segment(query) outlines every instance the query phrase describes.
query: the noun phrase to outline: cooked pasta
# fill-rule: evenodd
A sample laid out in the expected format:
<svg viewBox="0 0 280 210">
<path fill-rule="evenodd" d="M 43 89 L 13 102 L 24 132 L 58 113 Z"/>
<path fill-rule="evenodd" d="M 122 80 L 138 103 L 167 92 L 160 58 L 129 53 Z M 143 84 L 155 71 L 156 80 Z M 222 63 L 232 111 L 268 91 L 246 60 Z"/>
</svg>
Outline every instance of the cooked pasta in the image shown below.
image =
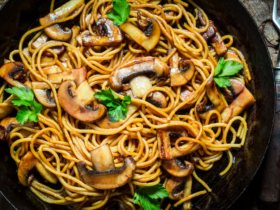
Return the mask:
<svg viewBox="0 0 280 210">
<path fill-rule="evenodd" d="M 211 191 L 210 187 L 197 175 L 196 170 L 208 171 L 221 159 L 224 152 L 228 154 L 228 166 L 220 173 L 221 177 L 229 171 L 233 163 L 231 148 L 241 148 L 246 141 L 248 108 L 253 105 L 255 99 L 246 87 L 251 79 L 250 72 L 242 53 L 234 47 L 234 38 L 230 35 L 222 36 L 205 12 L 193 1 L 170 0 L 164 3 L 160 0 L 127 0 L 131 8 L 127 21 L 118 26 L 110 19 L 108 13 L 113 10 L 112 0 L 91 0 L 86 3 L 82 0 L 71 0 L 61 7 L 54 10 L 55 1 L 53 0 L 49 14 L 39 20 L 40 26 L 25 33 L 21 38 L 18 49 L 13 51 L 0 70 L 0 76 L 5 80 L 0 90 L 1 139 L 8 142 L 10 153 L 18 168 L 19 181 L 43 201 L 53 204 L 68 205 L 77 210 L 110 209 L 117 205 L 121 209 L 142 209 L 141 203 L 133 204 L 133 197 L 138 188 L 163 184 L 169 194 L 169 199 L 176 200 L 174 207 L 182 204 L 184 209 L 191 209 L 191 199 Z M 21 125 L 14 116 L 12 110 L 23 111 L 11 101 L 16 98 L 13 94 L 7 98 L 4 94 L 6 89 L 11 86 L 33 90 L 36 101 L 44 107 L 38 115 L 39 122 L 28 121 Z M 132 103 L 127 103 L 127 114 L 114 122 L 109 109 L 95 94 L 102 90 L 113 92 L 123 104 L 129 95 Z M 242 64 L 243 68 L 237 74 L 230 76 L 230 86 L 220 88 L 216 83 L 215 70 L 221 57 L 226 61 Z M 192 178 L 197 180 L 206 190 L 198 192 L 192 192 Z M 15 60 L 17 53 L 20 57 L 20 61 Z M 40 174 L 31 173 L 35 168 Z M 171 208 L 171 202 L 165 209 Z M 239 127 L 232 126 L 239 122 Z M 184 187 L 178 191 L 179 185 Z"/>
</svg>

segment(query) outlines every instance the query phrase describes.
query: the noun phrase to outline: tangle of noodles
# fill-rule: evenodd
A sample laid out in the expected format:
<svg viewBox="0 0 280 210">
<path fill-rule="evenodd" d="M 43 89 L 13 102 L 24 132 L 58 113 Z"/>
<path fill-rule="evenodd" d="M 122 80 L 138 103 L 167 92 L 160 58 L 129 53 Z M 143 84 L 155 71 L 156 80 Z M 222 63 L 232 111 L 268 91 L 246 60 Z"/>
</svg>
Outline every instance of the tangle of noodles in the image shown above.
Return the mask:
<svg viewBox="0 0 280 210">
<path fill-rule="evenodd" d="M 247 130 L 247 124 L 246 119 L 248 114 L 246 109 L 239 115 L 231 117 L 227 122 L 222 119 L 222 112 L 215 109 L 209 111 L 206 118 L 202 118 L 197 108 L 207 97 L 206 87 L 209 80 L 214 75 L 214 71 L 220 57 L 213 46 L 203 38 L 203 34 L 211 27 L 211 22 L 203 10 L 192 0 L 185 1 L 176 0 L 163 3 L 159 0 L 128 0 L 131 10 L 128 22 L 138 27 L 138 19 L 136 15 L 140 14 L 142 19 L 151 18 L 156 20 L 160 28 L 160 37 L 156 46 L 149 53 L 142 47 L 125 34 L 121 43 L 108 46 L 82 46 L 76 42 L 67 41 L 48 40 L 35 49 L 32 44 L 43 34 L 45 28 L 54 24 L 63 23 L 79 17 L 80 34 L 87 34 L 97 36 L 95 24 L 99 18 L 107 18 L 107 14 L 112 8 L 112 0 L 90 0 L 65 18 L 55 20 L 26 32 L 21 38 L 18 49 L 10 53 L 9 59 L 4 63 L 15 62 L 14 56 L 18 53 L 25 67 L 26 77 L 20 82 L 34 82 L 38 81 L 46 83 L 49 87 L 56 105 L 52 108 L 44 106 L 40 114 L 38 123 L 30 125 L 19 125 L 11 127 L 8 140 L 11 156 L 18 166 L 26 153 L 31 152 L 34 156 L 49 173 L 54 174 L 60 184 L 61 188 L 52 187 L 39 179 L 34 178 L 28 188 L 42 200 L 50 204 L 68 205 L 78 210 L 109 209 L 116 203 L 121 203 L 123 209 L 142 209 L 139 205 L 133 204 L 133 196 L 138 187 L 152 186 L 162 182 L 165 187 L 170 178 L 169 174 L 161 167 L 164 161 L 160 157 L 161 150 L 157 133 L 178 128 L 185 131 L 185 135 L 170 142 L 172 150 L 177 152 L 180 159 L 194 166 L 194 170 L 186 178 L 185 195 L 180 198 L 174 206 L 183 205 L 184 209 L 191 209 L 191 199 L 211 191 L 210 187 L 195 173 L 200 170 L 209 171 L 222 157 L 223 152 L 228 153 L 228 166 L 220 173 L 221 177 L 229 171 L 233 163 L 233 158 L 230 148 L 241 148 L 245 142 Z M 116 128 L 102 128 L 95 122 L 83 122 L 69 115 L 60 105 L 56 85 L 50 81 L 43 69 L 55 65 L 62 71 L 66 71 L 86 67 L 87 71 L 87 82 L 95 93 L 103 89 L 108 90 L 110 86 L 109 78 L 112 71 L 122 64 L 138 57 L 156 57 L 169 66 L 169 61 L 176 53 L 183 59 L 191 61 L 195 67 L 192 77 L 187 84 L 180 86 L 170 86 L 170 78 L 159 81 L 153 74 L 150 78 L 152 86 L 141 98 L 132 97 L 132 104 L 136 104 L 138 109 Z M 91 151 L 105 144 L 110 146 L 116 169 L 123 166 L 123 156 L 132 157 L 136 163 L 136 169 L 133 176 L 124 189 L 99 190 L 87 185 L 81 178 L 77 165 L 79 161 L 85 162 L 88 169 L 93 170 L 93 165 L 91 161 Z M 226 58 L 240 63 L 245 67 L 233 79 L 247 85 L 251 78 L 245 59 L 240 51 L 232 46 L 234 40 L 231 35 L 221 36 L 225 46 L 235 57 Z M 149 103 L 148 97 L 155 92 L 159 92 L 164 95 L 168 105 L 163 108 Z M 13 105 L 10 100 L 4 98 L 4 90 L 9 83 L 5 82 L 0 90 L 1 109 L 11 110 L 20 108 Z M 199 192 L 192 192 L 192 177 L 204 186 L 206 190 Z M 59 48 L 63 46 L 66 50 L 63 55 L 65 59 L 55 53 L 54 47 Z M 223 91 L 217 88 L 221 97 L 227 108 L 230 103 L 224 96 Z M 125 92 L 114 92 L 122 100 Z M 201 17 L 205 21 L 204 25 L 198 24 Z M 54 0 L 51 5 L 51 12 L 54 8 Z M 192 93 L 185 97 L 184 92 Z M 50 56 L 46 57 L 44 52 L 48 52 Z M 232 126 L 239 122 L 238 128 Z M 24 49 L 27 39 L 29 44 Z M 165 208 L 170 209 L 171 203 Z M 192 13 L 189 8 L 194 8 Z M 230 133 L 231 139 L 227 138 Z"/>
</svg>

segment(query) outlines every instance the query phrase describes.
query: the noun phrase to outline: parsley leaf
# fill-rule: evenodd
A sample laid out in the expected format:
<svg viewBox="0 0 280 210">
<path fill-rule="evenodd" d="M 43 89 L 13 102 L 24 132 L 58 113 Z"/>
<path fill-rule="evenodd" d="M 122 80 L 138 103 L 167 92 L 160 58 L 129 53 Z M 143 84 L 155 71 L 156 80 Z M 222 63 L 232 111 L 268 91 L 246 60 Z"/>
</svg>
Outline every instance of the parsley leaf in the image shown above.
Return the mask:
<svg viewBox="0 0 280 210">
<path fill-rule="evenodd" d="M 113 10 L 107 13 L 107 16 L 118 26 L 122 25 L 128 18 L 130 13 L 131 6 L 129 4 L 126 0 L 112 0 L 113 2 Z"/>
<path fill-rule="evenodd" d="M 121 102 L 114 92 L 113 92 L 110 87 L 109 90 L 103 90 L 99 91 L 94 94 L 94 97 L 98 99 L 102 102 L 103 105 L 110 108 L 108 112 L 109 114 L 109 118 L 111 122 L 116 122 L 120 120 L 121 119 L 125 119 L 127 115 L 128 110 L 127 109 L 127 105 L 131 103 L 131 97 L 127 95 L 125 97 L 124 95 L 124 100 Z"/>
<path fill-rule="evenodd" d="M 223 88 L 231 86 L 231 84 L 229 76 L 232 76 L 236 74 L 240 70 L 244 67 L 243 65 L 237 62 L 233 62 L 232 60 L 229 60 L 225 62 L 223 57 L 221 57 L 215 69 L 214 78 L 214 80 L 219 87 Z"/>
<path fill-rule="evenodd" d="M 39 120 L 38 116 L 37 116 L 40 112 L 42 108 L 41 104 L 35 102 L 33 90 L 29 89 L 25 87 L 17 88 L 19 87 L 12 87 L 14 88 L 9 88 L 5 89 L 5 91 L 18 97 L 19 98 L 12 99 L 12 103 L 16 106 L 22 106 L 20 110 L 17 114 L 16 118 L 19 123 L 22 124 L 29 120 L 34 122 L 38 122 Z"/>
<path fill-rule="evenodd" d="M 140 188 L 139 187 L 136 191 L 133 199 L 133 203 L 136 204 L 139 202 L 140 202 L 144 210 L 160 210 L 160 203 L 155 199 L 160 199 L 166 197 L 170 196 L 169 195 L 165 188 L 160 184 L 158 184 L 158 185 Z"/>
</svg>

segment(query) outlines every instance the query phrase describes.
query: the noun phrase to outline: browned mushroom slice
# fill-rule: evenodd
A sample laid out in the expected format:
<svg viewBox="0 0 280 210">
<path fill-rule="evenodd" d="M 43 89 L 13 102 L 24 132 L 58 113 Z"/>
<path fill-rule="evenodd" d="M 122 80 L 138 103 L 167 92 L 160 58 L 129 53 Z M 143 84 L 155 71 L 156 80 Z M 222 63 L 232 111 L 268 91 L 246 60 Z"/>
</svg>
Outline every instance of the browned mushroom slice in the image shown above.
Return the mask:
<svg viewBox="0 0 280 210">
<path fill-rule="evenodd" d="M 213 46 L 215 50 L 218 55 L 219 56 L 220 56 L 224 55 L 227 51 L 228 50 L 218 30 L 215 26 L 214 24 L 213 26 L 216 33 L 214 38 L 211 40 L 212 44 L 212 46 Z"/>
<path fill-rule="evenodd" d="M 147 97 L 146 101 L 150 103 L 159 108 L 165 108 L 167 107 L 167 103 L 166 96 L 162 93 L 158 91 L 152 93 Z"/>
<path fill-rule="evenodd" d="M 77 47 L 77 41 L 76 37 L 79 35 L 80 31 L 81 30 L 79 26 L 75 25 L 74 25 L 71 30 L 72 30 L 72 36 L 70 42 L 70 44 L 76 47 Z"/>
<path fill-rule="evenodd" d="M 232 90 L 233 90 L 235 95 L 238 95 L 234 101 L 223 111 L 221 115 L 222 119 L 225 123 L 228 123 L 233 117 L 237 116 L 243 112 L 245 110 L 250 107 L 255 103 L 255 99 L 253 95 L 250 92 L 244 85 L 243 83 L 237 80 L 233 79 L 231 79 Z"/>
<path fill-rule="evenodd" d="M 99 119 L 106 113 L 106 109 L 104 105 L 100 104 L 95 104 L 96 102 L 94 96 L 94 92 L 89 85 L 87 81 L 84 81 L 81 85 L 77 87 L 75 82 L 73 81 L 67 80 L 62 83 L 58 91 L 58 99 L 61 106 L 65 111 L 73 117 L 81 121 L 88 122 L 93 122 Z"/>
<path fill-rule="evenodd" d="M 206 26 L 206 21 L 202 13 L 198 10 L 197 14 L 198 12 L 198 17 L 202 26 Z"/>
<path fill-rule="evenodd" d="M 159 25 L 157 21 L 153 18 L 147 18 L 147 20 L 149 23 L 149 24 L 144 32 L 143 32 L 138 28 L 134 25 L 128 22 L 125 23 L 120 26 L 120 29 L 130 36 L 130 38 L 149 52 L 150 51 L 156 46 L 159 41 L 161 30 Z"/>
<path fill-rule="evenodd" d="M 113 156 L 109 146 L 108 143 L 105 144 L 95 149 L 90 152 L 91 154 L 92 159 L 93 167 L 96 171 L 102 172 L 110 170 L 115 168 L 114 163 Z"/>
<path fill-rule="evenodd" d="M 195 67 L 192 61 L 190 60 L 181 60 L 179 63 L 179 56 L 177 52 L 169 59 L 169 64 L 171 68 L 170 76 L 171 80 L 171 86 L 180 86 L 184 85 L 189 81 L 191 80 L 193 76 L 195 71 Z"/>
<path fill-rule="evenodd" d="M 173 159 L 173 154 L 172 154 L 170 138 L 169 133 L 167 130 L 162 129 L 158 129 L 157 132 L 158 146 L 159 150 L 159 154 L 160 158 L 165 160 L 169 160 Z"/>
<path fill-rule="evenodd" d="M 78 86 L 85 81 L 87 76 L 87 72 L 85 67 L 77 69 L 76 69 L 69 71 L 57 73 L 49 74 L 47 76 L 49 81 L 55 84 L 59 84 L 66 80 L 74 80 L 77 85 Z"/>
<path fill-rule="evenodd" d="M 2 119 L 9 115 L 14 109 L 13 106 L 0 106 L 0 119 Z M 7 104 L 11 104 L 11 100 L 15 98 L 15 96 L 13 95 L 9 96 L 3 103 Z"/>
<path fill-rule="evenodd" d="M 184 101 L 189 99 L 193 94 L 195 91 L 191 91 L 188 89 L 183 87 L 181 91 L 181 94 L 180 95 Z M 193 106 L 193 104 L 191 103 L 189 104 L 187 104 L 180 109 L 187 109 Z"/>
<path fill-rule="evenodd" d="M 32 48 L 36 49 L 40 47 L 42 45 L 46 43 L 49 39 L 49 37 L 44 33 L 36 39 L 32 44 Z M 51 49 L 58 55 L 62 54 L 65 50 L 65 46 L 59 46 L 50 48 Z M 47 51 L 44 51 L 43 54 L 45 56 L 53 57 L 53 54 Z"/>
<path fill-rule="evenodd" d="M 34 177 L 33 172 L 34 169 L 36 168 L 42 177 L 48 181 L 53 184 L 55 184 L 57 183 L 57 179 L 55 175 L 46 170 L 44 166 L 38 161 L 32 153 L 32 152 L 29 151 L 29 152 L 25 154 L 25 155 L 21 160 L 18 167 L 18 178 L 20 182 L 23 186 L 29 186 Z"/>
<path fill-rule="evenodd" d="M 110 121 L 108 113 L 102 118 L 95 123 L 101 128 L 108 129 L 110 129 L 117 128 L 121 126 L 130 119 L 130 118 L 138 109 L 140 105 L 132 103 L 126 106 L 128 110 L 127 115 L 125 119 L 121 119 L 117 122 L 112 122 Z"/>
<path fill-rule="evenodd" d="M 40 103 L 45 106 L 51 108 L 56 106 L 56 103 L 53 96 L 52 91 L 48 84 L 43 82 L 32 82 L 32 88 L 35 96 Z"/>
<path fill-rule="evenodd" d="M 226 107 L 226 105 L 223 101 L 220 94 L 219 93 L 214 82 L 214 81 L 213 77 L 210 77 L 206 85 L 206 91 L 208 98 L 212 103 L 212 105 L 206 106 L 202 113 L 201 111 L 199 114 L 199 115 L 201 118 L 206 119 L 210 110 L 214 109 L 221 113 Z M 199 112 L 201 107 L 199 105 L 197 108 L 198 113 Z M 204 103 L 206 102 L 201 102 Z"/>
<path fill-rule="evenodd" d="M 166 63 L 157 58 L 153 57 L 138 57 L 140 58 L 135 58 L 129 61 L 124 63 L 118 67 L 112 72 L 110 76 L 109 81 L 111 88 L 117 92 L 122 91 L 123 89 L 123 84 L 140 75 L 151 74 L 156 74 L 158 78 L 167 78 L 170 70 Z"/>
<path fill-rule="evenodd" d="M 51 74 L 62 72 L 61 68 L 59 66 L 55 65 L 51 66 L 50 66 L 42 68 L 43 71 L 46 75 Z"/>
<path fill-rule="evenodd" d="M 167 172 L 173 176 L 178 177 L 185 177 L 191 174 L 193 174 L 192 173 L 194 169 L 193 165 L 191 163 L 187 162 L 187 164 L 176 158 L 175 159 L 169 160 L 163 160 L 162 165 L 162 166 Z"/>
<path fill-rule="evenodd" d="M 166 184 L 166 189 L 169 194 L 169 198 L 172 200 L 179 200 L 183 198 L 184 196 L 184 190 L 186 186 L 186 178 L 172 177 L 170 178 L 169 178 Z"/>
<path fill-rule="evenodd" d="M 112 20 L 105 18 L 101 18 L 97 21 L 96 25 L 98 36 L 93 36 L 89 34 L 85 35 L 81 35 L 77 36 L 77 40 L 81 46 L 101 46 L 114 45 L 119 43 L 123 41 L 123 36 L 119 27 L 114 24 Z"/>
<path fill-rule="evenodd" d="M 84 0 L 71 0 L 66 3 L 54 11 L 50 13 L 44 17 L 39 19 L 40 24 L 43 25 L 62 19 L 67 17 L 76 10 L 81 7 L 84 2 Z M 66 41 L 70 39 L 72 35 L 72 31 L 70 29 L 68 30 L 64 30 L 59 24 L 55 24 L 48 27 L 44 28 L 45 33 L 52 39 L 60 41 Z"/>
<path fill-rule="evenodd" d="M 99 189 L 105 190 L 114 189 L 120 187 L 124 185 L 131 180 L 134 174 L 136 167 L 136 163 L 133 158 L 130 157 L 125 159 L 123 167 L 109 170 L 103 172 L 99 172 L 94 170 L 91 171 L 86 168 L 85 162 L 78 162 L 77 167 L 79 171 L 81 177 L 84 182 L 88 185 L 94 188 Z"/>
<path fill-rule="evenodd" d="M 20 82 L 16 80 L 20 80 L 24 78 L 24 65 L 20 62 L 9 62 L 11 63 L 4 64 L 0 69 L 0 77 L 2 77 L 7 82 L 13 86 L 18 87 L 24 87 L 24 85 Z"/>
<path fill-rule="evenodd" d="M 11 117 L 13 118 L 7 117 L 9 118 L 5 118 L 1 121 L 0 126 L 0 134 L 1 132 L 0 139 L 2 141 L 8 141 L 9 139 L 9 134 L 11 130 L 12 126 L 11 128 L 12 123 L 16 123 L 17 121 L 15 117 Z"/>
<path fill-rule="evenodd" d="M 147 76 L 141 75 L 136 77 L 135 77 L 130 80 L 130 86 L 133 93 L 133 96 L 137 98 L 142 98 L 146 91 L 152 88 L 152 84 L 150 80 Z"/>
<path fill-rule="evenodd" d="M 230 59 L 228 60 L 233 59 L 241 61 L 237 53 L 232 50 L 228 50 L 225 54 L 225 59 Z"/>
<path fill-rule="evenodd" d="M 216 33 L 214 26 L 214 24 L 211 20 L 208 28 L 206 32 L 202 33 L 202 37 L 207 41 L 211 40 L 215 37 Z"/>
</svg>

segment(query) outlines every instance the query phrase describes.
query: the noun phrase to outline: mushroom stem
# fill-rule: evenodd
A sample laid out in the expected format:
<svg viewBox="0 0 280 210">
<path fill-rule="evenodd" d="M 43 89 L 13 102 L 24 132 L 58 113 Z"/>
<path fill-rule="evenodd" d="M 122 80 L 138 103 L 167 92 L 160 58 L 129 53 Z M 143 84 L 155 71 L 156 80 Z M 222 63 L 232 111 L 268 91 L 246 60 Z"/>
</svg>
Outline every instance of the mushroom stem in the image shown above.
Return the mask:
<svg viewBox="0 0 280 210">
<path fill-rule="evenodd" d="M 93 167 L 96 171 L 102 172 L 113 169 L 115 168 L 114 163 L 113 156 L 112 154 L 109 146 L 108 143 L 105 144 L 91 151 L 91 155 Z"/>
<path fill-rule="evenodd" d="M 150 79 L 146 76 L 142 75 L 135 77 L 129 81 L 130 85 L 130 86 L 133 93 L 133 96 L 137 98 L 142 98 L 146 91 L 153 87 L 152 86 Z"/>
</svg>

